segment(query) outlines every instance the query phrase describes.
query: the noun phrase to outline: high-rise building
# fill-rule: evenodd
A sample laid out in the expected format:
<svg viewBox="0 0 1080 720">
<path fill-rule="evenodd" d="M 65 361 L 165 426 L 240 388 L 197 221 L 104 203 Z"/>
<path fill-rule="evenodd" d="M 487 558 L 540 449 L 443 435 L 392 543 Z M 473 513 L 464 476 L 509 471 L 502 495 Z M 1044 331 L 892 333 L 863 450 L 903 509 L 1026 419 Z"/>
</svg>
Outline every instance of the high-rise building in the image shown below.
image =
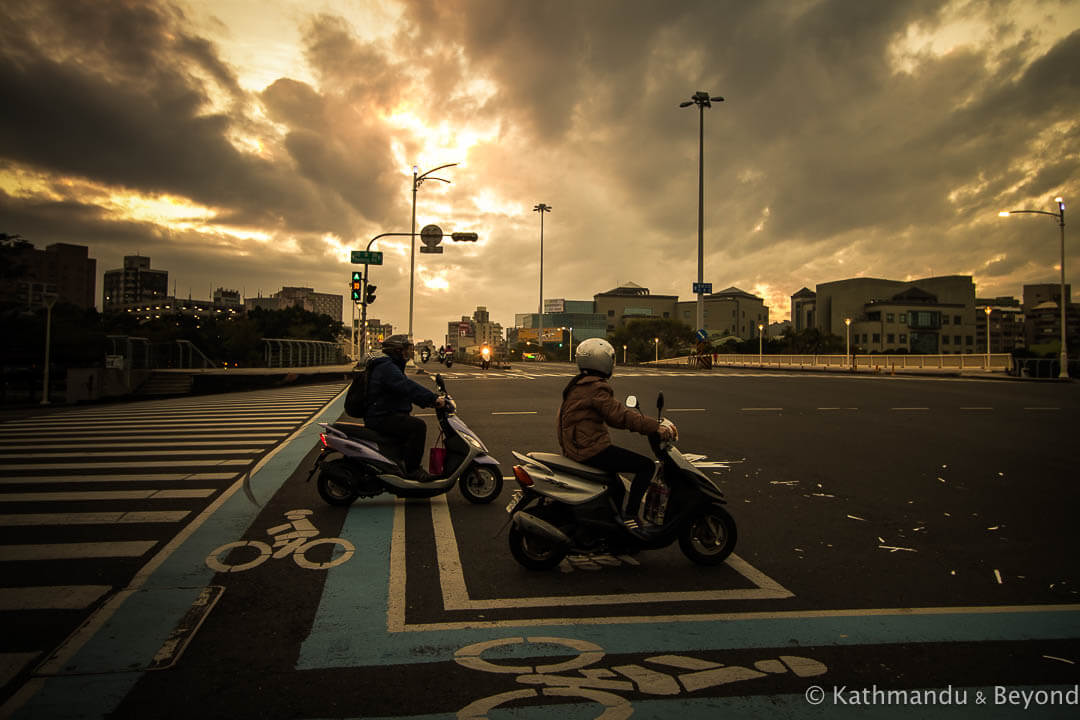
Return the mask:
<svg viewBox="0 0 1080 720">
<path fill-rule="evenodd" d="M 164 270 L 154 270 L 150 268 L 150 258 L 136 255 L 124 257 L 123 268 L 106 271 L 104 275 L 103 311 L 115 311 L 143 303 L 160 303 L 168 297 L 168 272 Z"/>
</svg>

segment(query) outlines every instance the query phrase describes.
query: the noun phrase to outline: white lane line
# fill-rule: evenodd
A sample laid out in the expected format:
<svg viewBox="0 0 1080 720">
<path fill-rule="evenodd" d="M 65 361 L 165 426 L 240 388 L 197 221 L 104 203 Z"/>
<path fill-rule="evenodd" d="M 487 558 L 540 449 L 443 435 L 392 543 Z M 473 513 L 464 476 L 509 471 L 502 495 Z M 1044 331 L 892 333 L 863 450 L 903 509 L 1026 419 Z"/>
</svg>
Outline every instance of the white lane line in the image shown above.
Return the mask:
<svg viewBox="0 0 1080 720">
<path fill-rule="evenodd" d="M 96 423 L 92 430 L 99 435 L 102 430 L 112 430 L 114 434 L 125 433 L 129 436 L 152 431 L 180 434 L 192 431 L 214 432 L 224 434 L 234 431 L 257 430 L 279 433 L 284 433 L 295 428 L 297 424 L 286 424 L 251 422 L 236 422 L 225 424 L 191 423 L 163 423 L 150 424 L 134 423 L 120 425 L 114 424 Z M 45 432 L 62 433 L 64 437 L 79 437 L 85 433 L 81 429 L 53 428 L 33 428 L 31 436 Z M 27 428 L 13 429 L 0 427 L 0 437 L 14 436 L 25 437 L 28 433 Z"/>
<path fill-rule="evenodd" d="M 983 411 L 991 411 L 995 408 L 989 407 L 967 406 L 961 406 L 960 409 L 965 410 L 976 411 L 974 410 Z"/>
<path fill-rule="evenodd" d="M 925 411 L 930 409 L 927 407 L 894 407 L 890 410 L 897 411 Z"/>
<path fill-rule="evenodd" d="M 172 523 L 181 521 L 191 511 L 136 511 L 130 512 L 114 511 L 110 512 L 39 513 L 11 514 L 0 514 L 0 527 L 64 525 L 89 525 L 145 523 Z"/>
<path fill-rule="evenodd" d="M 841 410 L 846 411 L 856 411 L 859 409 L 856 407 L 818 407 L 817 410 L 824 411 L 837 411 Z"/>
<path fill-rule="evenodd" d="M 5 466 L 7 460 L 70 458 L 133 457 L 142 457 L 147 455 L 146 450 L 132 451 L 114 451 L 110 450 L 79 452 L 49 452 L 44 449 L 40 452 L 30 453 L 0 453 L 0 467 Z M 158 457 L 176 456 L 241 455 L 255 455 L 263 451 L 263 448 L 246 449 L 242 448 L 223 448 L 219 449 L 194 449 L 158 451 L 152 454 Z"/>
<path fill-rule="evenodd" d="M 536 411 L 496 411 L 491 413 L 493 415 L 535 415 L 539 413 Z"/>
<path fill-rule="evenodd" d="M 1023 409 L 1027 411 L 1049 411 L 1060 410 L 1060 407 L 1024 407 Z"/>
<path fill-rule="evenodd" d="M 146 474 L 136 472 L 128 475 L 76 475 L 34 476 L 16 476 L 0 477 L 0 485 L 21 484 L 31 483 L 36 485 L 54 483 L 106 483 L 142 481 L 151 482 L 202 481 L 223 481 L 234 480 L 239 476 L 237 472 L 217 473 L 180 473 Z"/>
<path fill-rule="evenodd" d="M 750 407 L 746 408 L 740 408 L 741 411 L 781 411 L 784 409 L 780 407 Z"/>
<path fill-rule="evenodd" d="M 31 418 L 5 423 L 4 428 L 28 427 L 41 428 L 60 428 L 73 425 L 114 426 L 128 426 L 194 423 L 205 425 L 223 422 L 237 423 L 248 422 L 252 424 L 267 423 L 281 424 L 301 422 L 307 418 L 308 414 L 288 415 L 275 414 L 270 418 L 266 418 L 266 413 L 254 413 L 243 415 L 238 414 L 221 416 L 199 414 L 183 415 L 160 414 L 144 419 L 133 419 L 129 416 L 113 418 L 75 418 L 53 419 L 47 417 Z"/>
<path fill-rule="evenodd" d="M 121 490 L 64 492 L 60 491 L 21 493 L 0 493 L 0 502 L 68 502 L 91 501 L 198 499 L 209 497 L 216 491 L 210 487 L 186 490 Z"/>
<path fill-rule="evenodd" d="M 755 588 L 694 591 L 627 593 L 598 595 L 502 598 L 474 600 L 469 595 L 448 505 L 445 495 L 439 495 L 430 501 L 440 580 L 445 610 L 468 610 L 502 608 L 577 606 L 605 604 L 633 604 L 640 603 L 715 600 L 776 599 L 794 597 L 792 593 L 735 554 L 730 555 L 725 564 L 755 584 Z M 395 526 L 399 520 L 404 524 L 404 505 L 398 504 L 395 508 Z M 388 620 L 395 619 L 391 613 Z M 395 586 L 393 577 L 390 586 Z"/>
<path fill-rule="evenodd" d="M 132 443 L 113 443 L 113 439 L 124 441 L 132 440 L 133 436 L 130 430 L 112 433 L 66 433 L 55 441 L 69 443 L 64 445 L 51 444 L 50 439 L 42 437 L 40 433 L 28 433 L 21 437 L 9 436 L 0 438 L 0 446 L 22 446 L 32 441 L 34 446 L 54 448 L 75 448 L 91 446 L 95 443 L 109 443 L 112 447 L 135 446 L 205 445 L 267 444 L 272 443 L 281 437 L 281 433 L 269 433 L 250 435 L 240 435 L 228 434 L 229 440 L 217 440 L 225 434 L 219 431 L 201 432 L 185 432 L 181 435 L 182 441 L 168 442 L 177 438 L 177 433 L 170 431 L 150 433 L 139 431 L 136 436 L 144 442 Z"/>
<path fill-rule="evenodd" d="M 173 467 L 186 464 L 182 459 L 167 461 L 115 462 L 81 463 L 64 463 L 0 465 L 0 469 L 7 471 L 75 470 L 88 469 L 128 468 Z M 208 467 L 247 465 L 252 459 L 244 459 L 224 460 L 216 462 L 193 459 L 190 464 L 206 462 Z M 0 478 L 0 483 L 7 481 L 7 478 Z"/>
<path fill-rule="evenodd" d="M 0 588 L 0 611 L 73 609 L 82 609 L 91 605 L 112 588 L 108 585 L 70 585 L 68 586 L 36 586 Z"/>
<path fill-rule="evenodd" d="M 49 451 L 54 450 L 75 449 L 104 446 L 111 448 L 166 448 L 197 447 L 210 449 L 210 446 L 253 447 L 269 445 L 273 444 L 276 440 L 266 440 L 241 442 L 234 440 L 211 441 L 207 440 L 170 441 L 124 442 L 114 442 L 98 441 L 93 443 L 77 444 L 54 444 L 34 441 L 33 446 Z M 0 441 L 0 446 L 14 443 Z M 0 453 L 0 458 L 13 456 Z M 18 446 L 24 446 L 26 442 L 19 442 Z"/>
<path fill-rule="evenodd" d="M 158 542 L 157 541 L 141 541 L 89 542 L 75 543 L 8 545 L 0 546 L 0 562 L 52 560 L 121 557 L 140 557 Z"/>
</svg>

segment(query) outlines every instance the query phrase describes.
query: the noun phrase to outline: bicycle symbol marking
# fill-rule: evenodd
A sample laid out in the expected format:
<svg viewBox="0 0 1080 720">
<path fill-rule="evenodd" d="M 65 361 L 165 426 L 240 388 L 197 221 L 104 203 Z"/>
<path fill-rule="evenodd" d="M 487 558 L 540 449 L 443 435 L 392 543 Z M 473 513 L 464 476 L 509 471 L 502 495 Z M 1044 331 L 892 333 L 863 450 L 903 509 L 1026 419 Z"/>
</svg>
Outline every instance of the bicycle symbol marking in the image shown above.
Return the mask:
<svg viewBox="0 0 1080 720">
<path fill-rule="evenodd" d="M 270 528 L 265 532 L 273 538 L 273 546 L 258 540 L 237 541 L 225 544 L 212 551 L 206 559 L 207 566 L 218 572 L 241 572 L 254 568 L 271 558 L 282 559 L 290 555 L 299 567 L 311 570 L 329 569 L 348 561 L 356 551 L 351 541 L 336 537 L 315 538 L 320 532 L 307 517 L 314 512 L 308 509 L 298 509 L 283 513 L 288 522 Z M 313 562 L 307 558 L 306 553 L 313 548 L 323 545 L 340 545 L 341 552 L 326 562 Z M 246 547 L 254 549 L 258 554 L 253 560 L 229 564 L 223 561 L 232 550 Z"/>
<path fill-rule="evenodd" d="M 667 696 L 689 693 L 716 686 L 790 672 L 801 678 L 817 676 L 828 672 L 827 666 L 811 658 L 784 655 L 755 662 L 752 667 L 728 665 L 683 655 L 662 655 L 646 658 L 645 663 L 674 671 L 663 672 L 655 668 L 634 664 L 587 668 L 604 658 L 603 647 L 584 640 L 548 637 L 514 637 L 476 643 L 459 649 L 455 654 L 455 661 L 464 667 L 485 672 L 517 675 L 516 682 L 526 685 L 542 686 L 538 689 L 511 690 L 475 701 L 459 711 L 457 717 L 462 720 L 484 718 L 494 709 L 510 702 L 543 696 L 578 697 L 600 704 L 604 709 L 596 720 L 622 720 L 634 713 L 631 701 L 614 693 L 637 691 L 648 695 Z M 565 646 L 576 652 L 577 656 L 566 661 L 544 665 L 501 665 L 482 658 L 483 653 L 494 648 L 507 647 L 520 644 L 529 645 Z M 559 674 L 577 670 L 577 674 Z"/>
</svg>

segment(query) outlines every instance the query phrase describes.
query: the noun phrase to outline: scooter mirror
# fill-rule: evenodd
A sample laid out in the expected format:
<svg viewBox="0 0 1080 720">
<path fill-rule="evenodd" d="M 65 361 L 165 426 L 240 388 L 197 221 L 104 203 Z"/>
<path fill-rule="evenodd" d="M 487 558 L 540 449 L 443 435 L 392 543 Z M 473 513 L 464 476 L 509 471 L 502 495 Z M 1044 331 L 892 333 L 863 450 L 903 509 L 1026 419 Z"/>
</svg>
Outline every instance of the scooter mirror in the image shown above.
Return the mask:
<svg viewBox="0 0 1080 720">
<path fill-rule="evenodd" d="M 664 406 L 664 397 L 663 392 L 658 393 L 657 404 L 658 415 L 661 413 Z"/>
<path fill-rule="evenodd" d="M 626 400 L 625 404 L 627 408 L 633 409 L 638 408 L 639 405 L 637 397 L 634 395 L 629 395 Z"/>
</svg>

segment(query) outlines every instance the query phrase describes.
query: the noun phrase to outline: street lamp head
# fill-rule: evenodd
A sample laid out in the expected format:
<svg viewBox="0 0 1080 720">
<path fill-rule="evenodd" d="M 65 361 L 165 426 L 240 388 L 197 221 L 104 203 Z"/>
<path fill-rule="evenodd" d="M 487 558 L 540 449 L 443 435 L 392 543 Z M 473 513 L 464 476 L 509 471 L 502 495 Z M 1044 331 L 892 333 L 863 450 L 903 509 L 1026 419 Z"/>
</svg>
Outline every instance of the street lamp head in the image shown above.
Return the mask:
<svg viewBox="0 0 1080 720">
<path fill-rule="evenodd" d="M 679 107 L 682 108 L 688 107 L 694 104 L 694 101 L 686 101 L 681 103 L 680 103 Z"/>
<path fill-rule="evenodd" d="M 552 209 L 552 207 L 544 203 L 541 203 L 534 206 L 533 211 L 542 212 L 540 213 L 546 212 L 550 212 Z"/>
<path fill-rule="evenodd" d="M 719 96 L 715 96 L 710 98 L 712 102 L 723 102 L 724 98 Z"/>
<path fill-rule="evenodd" d="M 992 310 L 990 306 L 985 306 L 984 309 L 985 314 L 988 316 L 990 315 Z"/>
<path fill-rule="evenodd" d="M 1010 213 L 1009 211 L 1001 211 L 998 213 L 999 217 L 1007 217 L 1011 214 Z"/>
<path fill-rule="evenodd" d="M 851 318 L 846 318 L 844 319 L 845 325 L 850 326 L 851 322 Z"/>
</svg>

